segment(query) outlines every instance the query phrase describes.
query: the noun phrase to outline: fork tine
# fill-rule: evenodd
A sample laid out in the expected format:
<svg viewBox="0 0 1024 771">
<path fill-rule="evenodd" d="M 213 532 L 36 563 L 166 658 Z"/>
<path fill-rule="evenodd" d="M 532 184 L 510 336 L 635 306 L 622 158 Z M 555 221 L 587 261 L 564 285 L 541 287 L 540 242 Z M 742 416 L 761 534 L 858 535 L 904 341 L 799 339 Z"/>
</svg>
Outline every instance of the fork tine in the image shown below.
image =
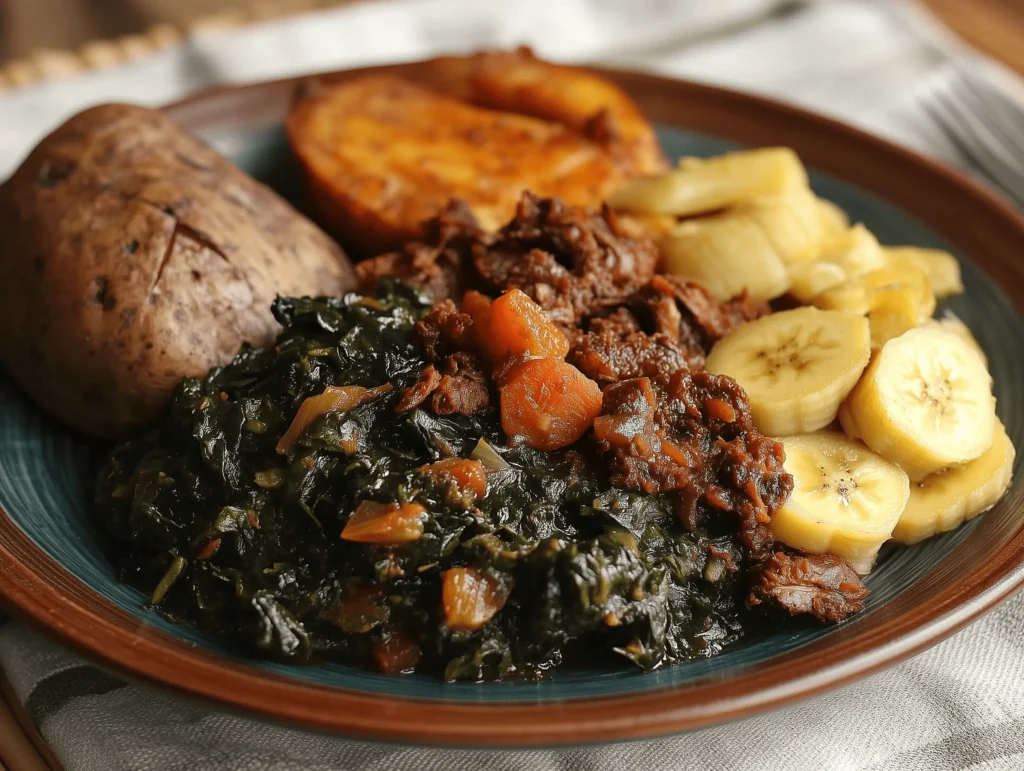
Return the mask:
<svg viewBox="0 0 1024 771">
<path fill-rule="evenodd" d="M 976 77 L 967 71 L 960 70 L 952 85 L 964 102 L 969 102 L 976 114 L 984 116 L 984 122 L 1001 138 L 1003 142 L 1014 155 L 1017 166 L 1021 166 L 1024 158 L 1024 109 L 994 85 Z"/>
<path fill-rule="evenodd" d="M 1019 162 L 1013 155 L 983 122 L 962 107 L 959 100 L 949 93 L 951 89 L 948 83 L 935 89 L 931 100 L 925 101 L 925 108 L 945 129 L 947 134 L 965 157 L 985 179 L 993 183 L 1020 206 L 1024 207 L 1024 173 L 1014 169 L 1019 167 Z"/>
<path fill-rule="evenodd" d="M 995 132 L 984 104 L 975 103 L 984 109 L 966 110 L 964 102 L 971 97 L 965 93 L 963 85 L 959 88 L 951 84 L 937 94 L 939 100 L 943 102 L 950 113 L 954 115 L 964 131 L 979 140 L 979 149 L 983 149 L 999 164 L 1014 168 L 1022 168 L 1019 159 L 1000 139 Z"/>
<path fill-rule="evenodd" d="M 969 138 L 965 140 L 957 124 L 950 122 L 944 112 L 928 105 L 926 110 L 941 128 L 947 137 L 960 153 L 962 165 L 970 171 L 977 178 L 996 188 L 1017 205 L 1024 208 L 1024 195 L 1018 192 L 998 175 L 993 173 L 991 160 L 979 155 L 975 148 L 978 142 Z"/>
</svg>

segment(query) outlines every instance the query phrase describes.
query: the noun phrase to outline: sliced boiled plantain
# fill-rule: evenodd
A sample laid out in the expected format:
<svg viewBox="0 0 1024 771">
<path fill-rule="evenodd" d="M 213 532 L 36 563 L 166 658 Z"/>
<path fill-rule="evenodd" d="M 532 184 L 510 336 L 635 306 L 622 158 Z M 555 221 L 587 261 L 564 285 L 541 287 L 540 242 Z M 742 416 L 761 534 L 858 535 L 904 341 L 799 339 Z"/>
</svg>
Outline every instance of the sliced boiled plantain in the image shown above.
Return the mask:
<svg viewBox="0 0 1024 771">
<path fill-rule="evenodd" d="M 691 216 L 730 207 L 759 196 L 777 194 L 793 188 L 807 188 L 808 182 L 805 170 L 796 154 L 788 148 L 765 148 L 731 153 L 706 159 L 691 157 L 681 159 L 678 169 L 664 174 L 642 178 L 628 182 L 614 192 L 608 202 L 615 208 L 635 212 L 681 216 Z"/>
<path fill-rule="evenodd" d="M 748 394 L 754 424 L 765 434 L 779 436 L 810 432 L 826 426 L 835 419 L 840 404 L 854 386 L 867 364 L 870 354 L 869 325 L 864 317 L 840 311 L 823 311 L 810 306 L 775 313 L 743 325 L 715 345 L 707 359 L 707 371 L 732 376 Z"/>
<path fill-rule="evenodd" d="M 964 292 L 959 263 L 954 256 L 943 250 L 904 246 L 898 247 L 883 247 L 882 251 L 887 264 L 896 267 L 912 265 L 928 274 L 933 291 L 939 299 Z"/>
<path fill-rule="evenodd" d="M 823 233 L 827 240 L 845 231 L 849 226 L 849 220 L 847 215 L 843 209 L 836 204 L 826 199 L 818 199 L 819 220 L 821 221 Z"/>
<path fill-rule="evenodd" d="M 967 463 L 991 448 L 996 417 L 991 378 L 982 360 L 972 346 L 956 333 L 934 324 L 913 329 L 885 343 L 839 410 L 839 417 L 844 429 L 851 437 L 860 438 L 875 451 L 902 466 L 914 482 L 949 466 Z"/>
<path fill-rule="evenodd" d="M 749 217 L 758 223 L 773 246 L 782 262 L 788 266 L 816 259 L 821 251 L 824 238 L 824 229 L 821 222 L 818 199 L 807 187 L 796 187 L 777 194 L 760 196 L 735 207 L 727 216 Z"/>
<path fill-rule="evenodd" d="M 938 472 L 911 484 L 909 501 L 893 532 L 893 539 L 900 543 L 911 544 L 940 533 L 951 530 L 995 505 L 1010 486 L 1015 456 L 1015 449 L 1002 423 L 996 419 L 992 446 L 978 458 L 962 465 Z"/>
<path fill-rule="evenodd" d="M 789 290 L 790 282 L 787 266 L 812 260 L 819 251 L 823 233 L 817 210 L 817 200 L 809 190 L 798 188 L 778 195 L 762 196 L 722 213 L 682 222 L 662 242 L 665 265 L 669 272 L 694 278 L 705 284 L 717 299 L 724 301 L 745 290 L 757 301 L 774 299 Z"/>
<path fill-rule="evenodd" d="M 928 321 L 936 308 L 936 298 L 932 292 L 928 276 L 919 267 L 909 265 L 898 267 L 887 267 L 870 271 L 833 286 L 814 297 L 811 301 L 815 306 L 825 309 L 844 310 L 868 315 L 871 326 L 872 347 L 877 349 L 888 340 Z"/>
<path fill-rule="evenodd" d="M 963 339 L 971 345 L 981 357 L 987 367 L 987 356 L 968 326 L 965 322 L 956 315 L 953 311 L 947 309 L 942 312 L 940 316 L 926 323 L 929 325 L 934 325 L 952 332 Z"/>
<path fill-rule="evenodd" d="M 919 291 L 912 286 L 902 283 L 896 283 L 870 289 L 869 302 L 870 308 L 867 315 L 869 321 L 871 337 L 871 346 L 873 350 L 879 349 L 888 341 L 922 324 L 923 316 Z"/>
<path fill-rule="evenodd" d="M 906 473 L 898 466 L 863 445 L 835 431 L 820 431 L 815 433 L 781 439 L 786 455 L 784 467 L 794 478 L 794 488 L 787 502 L 776 512 L 771 521 L 771 528 L 776 538 L 790 547 L 813 553 L 830 553 L 845 558 L 858 573 L 865 574 L 870 571 L 880 547 L 889 538 L 907 503 L 910 484 Z"/>
<path fill-rule="evenodd" d="M 761 226 L 751 218 L 728 215 L 719 215 L 680 223 L 662 242 L 665 268 L 670 273 L 694 278 L 704 284 L 718 301 L 726 301 L 746 290 L 754 301 L 766 301 L 780 296 L 788 290 L 790 281 L 786 268 Z"/>
<path fill-rule="evenodd" d="M 855 277 L 887 266 L 882 249 L 874 235 L 863 225 L 859 223 L 834 234 L 827 238 L 817 259 L 836 263 L 845 270 L 850 277 Z"/>
<path fill-rule="evenodd" d="M 927 275 L 917 267 L 909 266 L 885 267 L 853 276 L 848 281 L 830 288 L 813 298 L 813 304 L 819 308 L 833 310 L 845 310 L 857 313 L 868 314 L 872 309 L 873 297 L 878 291 L 901 285 L 905 285 L 913 289 L 918 307 L 918 314 L 921 324 L 930 317 L 934 311 L 936 302 Z"/>
<path fill-rule="evenodd" d="M 847 282 L 849 277 L 846 271 L 836 263 L 824 261 L 813 261 L 794 265 L 789 268 L 790 283 L 789 294 L 800 303 L 809 304 L 815 297 L 824 292 Z"/>
</svg>

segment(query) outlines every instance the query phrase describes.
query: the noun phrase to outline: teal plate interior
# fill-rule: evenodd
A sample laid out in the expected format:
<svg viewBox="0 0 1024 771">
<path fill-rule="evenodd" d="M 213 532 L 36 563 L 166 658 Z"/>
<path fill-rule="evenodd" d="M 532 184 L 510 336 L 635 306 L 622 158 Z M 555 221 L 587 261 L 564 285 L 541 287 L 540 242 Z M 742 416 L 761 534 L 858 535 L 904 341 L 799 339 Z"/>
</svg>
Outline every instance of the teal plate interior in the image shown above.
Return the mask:
<svg viewBox="0 0 1024 771">
<path fill-rule="evenodd" d="M 0 372 L 0 503 L 14 522 L 41 549 L 99 595 L 139 620 L 195 645 L 287 678 L 370 693 L 425 699 L 500 702 L 537 702 L 628 694 L 679 685 L 700 677 L 755 665 L 837 632 L 833 629 L 795 620 L 781 622 L 774 634 L 740 642 L 715 658 L 695 661 L 651 673 L 641 673 L 625 666 L 615 671 L 560 672 L 547 681 L 535 683 L 446 684 L 421 676 L 393 678 L 334 664 L 299 667 L 242 659 L 191 627 L 168 622 L 157 613 L 143 609 L 144 595 L 118 582 L 99 549 L 88 516 L 92 464 L 99 447 L 63 428 L 36 407 Z M 1024 365 L 1019 352 L 1024 349 L 1024 321 L 996 285 L 960 255 L 967 293 L 944 303 L 972 328 L 989 357 L 1001 417 L 1017 447 L 1024 447 Z M 938 234 L 890 202 L 831 176 L 811 171 L 815 192 L 841 205 L 854 221 L 862 221 L 885 243 L 950 248 Z M 864 613 L 846 625 L 858 624 L 916 582 L 947 558 L 980 522 L 980 518 L 961 529 L 913 547 L 888 549 L 867 582 L 872 590 Z M 204 137 L 248 171 L 303 206 L 293 182 L 298 178 L 279 127 Z M 658 132 L 669 156 L 714 154 L 736 146 L 731 143 L 670 127 Z M 1014 516 L 1006 506 L 986 516 Z M 1018 479 L 1024 455 L 1017 459 Z"/>
</svg>

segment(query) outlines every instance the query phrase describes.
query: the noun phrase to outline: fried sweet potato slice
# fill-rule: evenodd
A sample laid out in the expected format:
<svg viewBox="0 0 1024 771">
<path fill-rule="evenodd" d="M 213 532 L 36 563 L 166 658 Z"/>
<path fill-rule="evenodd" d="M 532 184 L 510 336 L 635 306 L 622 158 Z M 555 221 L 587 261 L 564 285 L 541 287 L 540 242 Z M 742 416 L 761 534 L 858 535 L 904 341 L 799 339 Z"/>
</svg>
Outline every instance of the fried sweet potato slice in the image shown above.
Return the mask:
<svg viewBox="0 0 1024 771">
<path fill-rule="evenodd" d="M 580 68 L 557 64 L 536 58 L 527 47 L 509 51 L 491 51 L 463 57 L 455 56 L 440 57 L 425 64 L 416 79 L 437 90 L 478 106 L 537 118 L 559 124 L 603 146 L 617 165 L 627 174 L 653 174 L 665 168 L 665 160 L 654 130 L 637 106 L 624 91 L 604 77 Z"/>
<path fill-rule="evenodd" d="M 311 200 L 321 221 L 346 245 L 363 256 L 397 248 L 403 243 L 423 236 L 422 223 L 440 212 L 451 199 L 464 199 L 484 229 L 493 231 L 511 217 L 523 189 L 544 196 L 557 196 L 569 203 L 594 207 L 629 176 L 661 170 L 663 162 L 653 131 L 627 97 L 609 82 L 588 73 L 548 64 L 515 52 L 458 59 L 450 57 L 425 64 L 415 75 L 420 83 L 390 75 L 374 74 L 316 87 L 294 106 L 287 119 L 288 139 L 306 171 Z"/>
</svg>

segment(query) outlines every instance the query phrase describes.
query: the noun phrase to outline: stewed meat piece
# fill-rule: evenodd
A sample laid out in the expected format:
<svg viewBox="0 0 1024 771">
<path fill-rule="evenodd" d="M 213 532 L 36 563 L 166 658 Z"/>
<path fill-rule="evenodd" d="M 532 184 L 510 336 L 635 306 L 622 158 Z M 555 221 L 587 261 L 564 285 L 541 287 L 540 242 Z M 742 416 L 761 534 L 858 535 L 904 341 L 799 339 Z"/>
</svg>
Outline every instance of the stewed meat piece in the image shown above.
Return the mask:
<svg viewBox="0 0 1024 771">
<path fill-rule="evenodd" d="M 792 615 L 810 613 L 822 621 L 835 623 L 864 609 L 863 602 L 869 591 L 858 575 L 845 560 L 830 554 L 807 555 L 803 554 L 789 554 L 778 551 L 750 570 L 753 582 L 747 602 L 751 606 L 770 604 L 787 611 Z"/>
</svg>

